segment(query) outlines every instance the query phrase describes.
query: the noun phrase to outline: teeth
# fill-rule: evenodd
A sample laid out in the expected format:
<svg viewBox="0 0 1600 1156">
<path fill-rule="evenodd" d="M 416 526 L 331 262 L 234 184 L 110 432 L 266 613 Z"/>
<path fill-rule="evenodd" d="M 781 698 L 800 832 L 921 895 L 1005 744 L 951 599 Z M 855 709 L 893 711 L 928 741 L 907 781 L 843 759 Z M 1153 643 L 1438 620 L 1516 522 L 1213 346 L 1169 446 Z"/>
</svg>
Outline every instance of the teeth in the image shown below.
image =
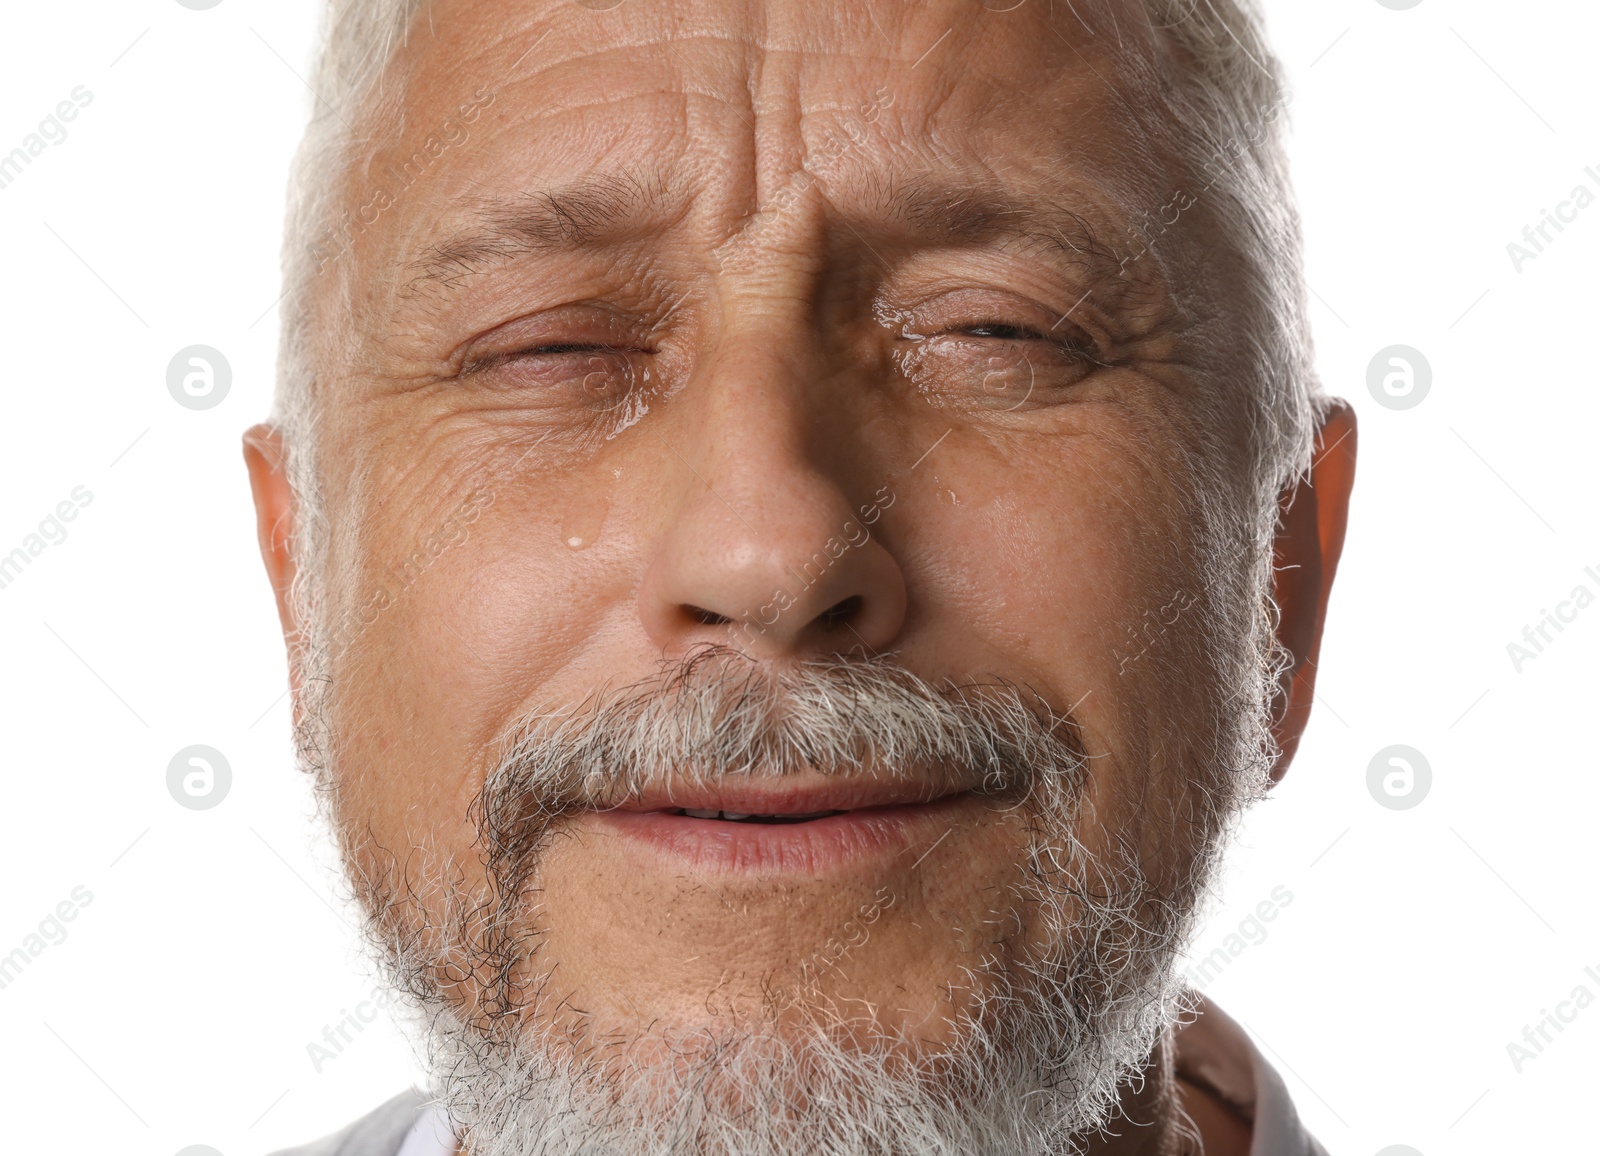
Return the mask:
<svg viewBox="0 0 1600 1156">
<path fill-rule="evenodd" d="M 725 820 L 732 821 L 742 821 L 747 820 L 753 817 L 751 814 L 730 812 L 723 811 L 720 816 Z M 767 816 L 762 816 L 762 818 L 767 818 Z"/>
<path fill-rule="evenodd" d="M 713 819 L 718 818 L 721 812 L 714 809 L 706 810 L 706 809 L 684 808 L 684 814 L 689 817 L 693 817 L 699 819 Z"/>
</svg>

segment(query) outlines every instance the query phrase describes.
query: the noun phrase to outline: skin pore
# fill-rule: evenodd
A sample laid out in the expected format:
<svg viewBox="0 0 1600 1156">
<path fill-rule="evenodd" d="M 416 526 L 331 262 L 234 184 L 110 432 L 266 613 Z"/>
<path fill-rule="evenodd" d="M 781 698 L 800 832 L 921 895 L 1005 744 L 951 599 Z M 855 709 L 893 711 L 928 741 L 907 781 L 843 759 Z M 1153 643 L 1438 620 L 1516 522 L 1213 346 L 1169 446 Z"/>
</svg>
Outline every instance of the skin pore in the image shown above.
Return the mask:
<svg viewBox="0 0 1600 1156">
<path fill-rule="evenodd" d="M 327 620 L 343 625 L 329 667 L 340 818 L 366 833 L 373 874 L 403 870 L 408 847 L 475 864 L 472 807 L 505 726 L 536 705 L 577 703 L 708 645 L 739 648 L 773 669 L 833 655 L 885 655 L 930 681 L 997 677 L 1029 688 L 1074 723 L 1089 761 L 1079 839 L 1092 852 L 1128 840 L 1155 886 L 1173 888 L 1196 850 L 1181 822 L 1226 693 L 1201 672 L 1210 656 L 1194 461 L 1206 453 L 1246 453 L 1203 437 L 1207 410 L 1225 414 L 1244 335 L 1230 313 L 1240 263 L 1203 199 L 1140 261 L 1119 265 L 1135 223 L 1185 183 L 1158 95 L 1172 60 L 1132 4 L 1043 5 L 677 2 L 597 8 L 521 0 L 436 0 L 413 27 L 370 114 L 374 153 L 347 176 L 342 201 L 363 227 L 317 281 L 318 459 L 328 543 L 320 579 Z M 539 916 L 554 1005 L 598 1039 L 752 1014 L 766 986 L 881 895 L 866 939 L 818 981 L 823 995 L 870 1023 L 938 1042 L 968 1000 L 975 960 L 1027 955 L 1036 927 L 994 923 L 1021 870 L 1026 816 L 964 795 L 906 824 L 906 853 L 796 865 L 745 829 L 757 866 L 728 866 L 669 851 L 601 812 L 571 816 L 539 864 Z M 1312 475 L 1285 497 L 1275 562 L 1280 639 L 1293 655 L 1276 733 L 1285 770 L 1310 710 L 1318 644 L 1342 541 L 1355 457 L 1354 415 L 1342 402 L 1327 410 Z M 1179 1153 L 1179 1104 L 1213 1154 L 1248 1151 L 1249 1126 L 1198 1087 L 1173 1077 L 1163 1044 L 1113 1135 L 1091 1141 L 1094 1153 Z M 292 495 L 279 430 L 259 425 L 245 436 L 263 550 L 286 635 L 296 634 Z M 1090 31 L 1114 14 L 1119 36 Z"/>
</svg>

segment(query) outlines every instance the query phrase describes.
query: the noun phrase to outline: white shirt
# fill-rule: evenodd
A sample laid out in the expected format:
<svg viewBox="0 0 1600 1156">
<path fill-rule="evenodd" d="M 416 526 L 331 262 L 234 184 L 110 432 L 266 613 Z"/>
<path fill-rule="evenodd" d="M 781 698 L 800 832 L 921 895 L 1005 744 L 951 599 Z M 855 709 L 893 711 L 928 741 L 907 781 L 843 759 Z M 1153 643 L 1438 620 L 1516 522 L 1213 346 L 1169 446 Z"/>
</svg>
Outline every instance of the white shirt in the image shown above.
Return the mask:
<svg viewBox="0 0 1600 1156">
<path fill-rule="evenodd" d="M 457 1140 L 448 1114 L 442 1106 L 434 1104 L 419 1108 L 415 1124 L 406 1135 L 396 1156 L 454 1156 Z"/>
</svg>

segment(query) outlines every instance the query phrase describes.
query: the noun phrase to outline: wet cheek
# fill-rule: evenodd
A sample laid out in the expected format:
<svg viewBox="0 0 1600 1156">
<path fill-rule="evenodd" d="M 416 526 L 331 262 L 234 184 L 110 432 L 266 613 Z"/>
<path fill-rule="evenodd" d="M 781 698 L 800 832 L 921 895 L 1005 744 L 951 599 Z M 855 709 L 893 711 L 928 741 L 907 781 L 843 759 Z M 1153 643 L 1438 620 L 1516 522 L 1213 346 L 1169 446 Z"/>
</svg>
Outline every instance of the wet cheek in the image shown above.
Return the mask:
<svg viewBox="0 0 1600 1156">
<path fill-rule="evenodd" d="M 562 670 L 593 639 L 606 589 L 573 565 L 572 552 L 557 542 L 554 520 L 530 517 L 503 498 L 420 549 L 386 553 L 374 542 L 375 562 L 368 567 L 353 631 L 343 632 L 335 666 L 343 773 L 384 784 L 383 789 L 414 804 L 436 802 L 440 814 L 463 814 L 483 768 L 483 756 L 507 721 L 527 706 L 526 697 L 541 697 L 553 672 Z"/>
</svg>

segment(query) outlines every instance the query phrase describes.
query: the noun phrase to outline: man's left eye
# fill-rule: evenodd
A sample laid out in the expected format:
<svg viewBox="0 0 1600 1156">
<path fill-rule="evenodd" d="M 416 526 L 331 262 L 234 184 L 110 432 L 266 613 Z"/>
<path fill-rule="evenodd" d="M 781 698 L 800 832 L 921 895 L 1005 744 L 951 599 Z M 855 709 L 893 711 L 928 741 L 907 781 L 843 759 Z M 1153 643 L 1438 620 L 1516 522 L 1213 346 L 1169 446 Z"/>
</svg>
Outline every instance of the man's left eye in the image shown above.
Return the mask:
<svg viewBox="0 0 1600 1156">
<path fill-rule="evenodd" d="M 1104 363 L 1096 356 L 1092 341 L 1075 329 L 1057 334 L 1020 322 L 984 320 L 971 324 L 952 324 L 925 335 L 910 336 L 895 357 L 903 376 L 931 402 L 990 410 L 1017 411 L 1051 406 L 1069 400 L 1075 387 Z"/>
<path fill-rule="evenodd" d="M 1029 340 L 1047 340 L 1044 335 L 1028 327 L 1011 323 L 991 322 L 967 327 L 958 331 L 968 336 L 1012 341 Z"/>
<path fill-rule="evenodd" d="M 572 342 L 570 343 L 549 343 L 534 346 L 519 352 L 514 356 L 553 355 L 576 353 L 594 353 L 617 352 L 612 347 L 594 343 Z"/>
</svg>

